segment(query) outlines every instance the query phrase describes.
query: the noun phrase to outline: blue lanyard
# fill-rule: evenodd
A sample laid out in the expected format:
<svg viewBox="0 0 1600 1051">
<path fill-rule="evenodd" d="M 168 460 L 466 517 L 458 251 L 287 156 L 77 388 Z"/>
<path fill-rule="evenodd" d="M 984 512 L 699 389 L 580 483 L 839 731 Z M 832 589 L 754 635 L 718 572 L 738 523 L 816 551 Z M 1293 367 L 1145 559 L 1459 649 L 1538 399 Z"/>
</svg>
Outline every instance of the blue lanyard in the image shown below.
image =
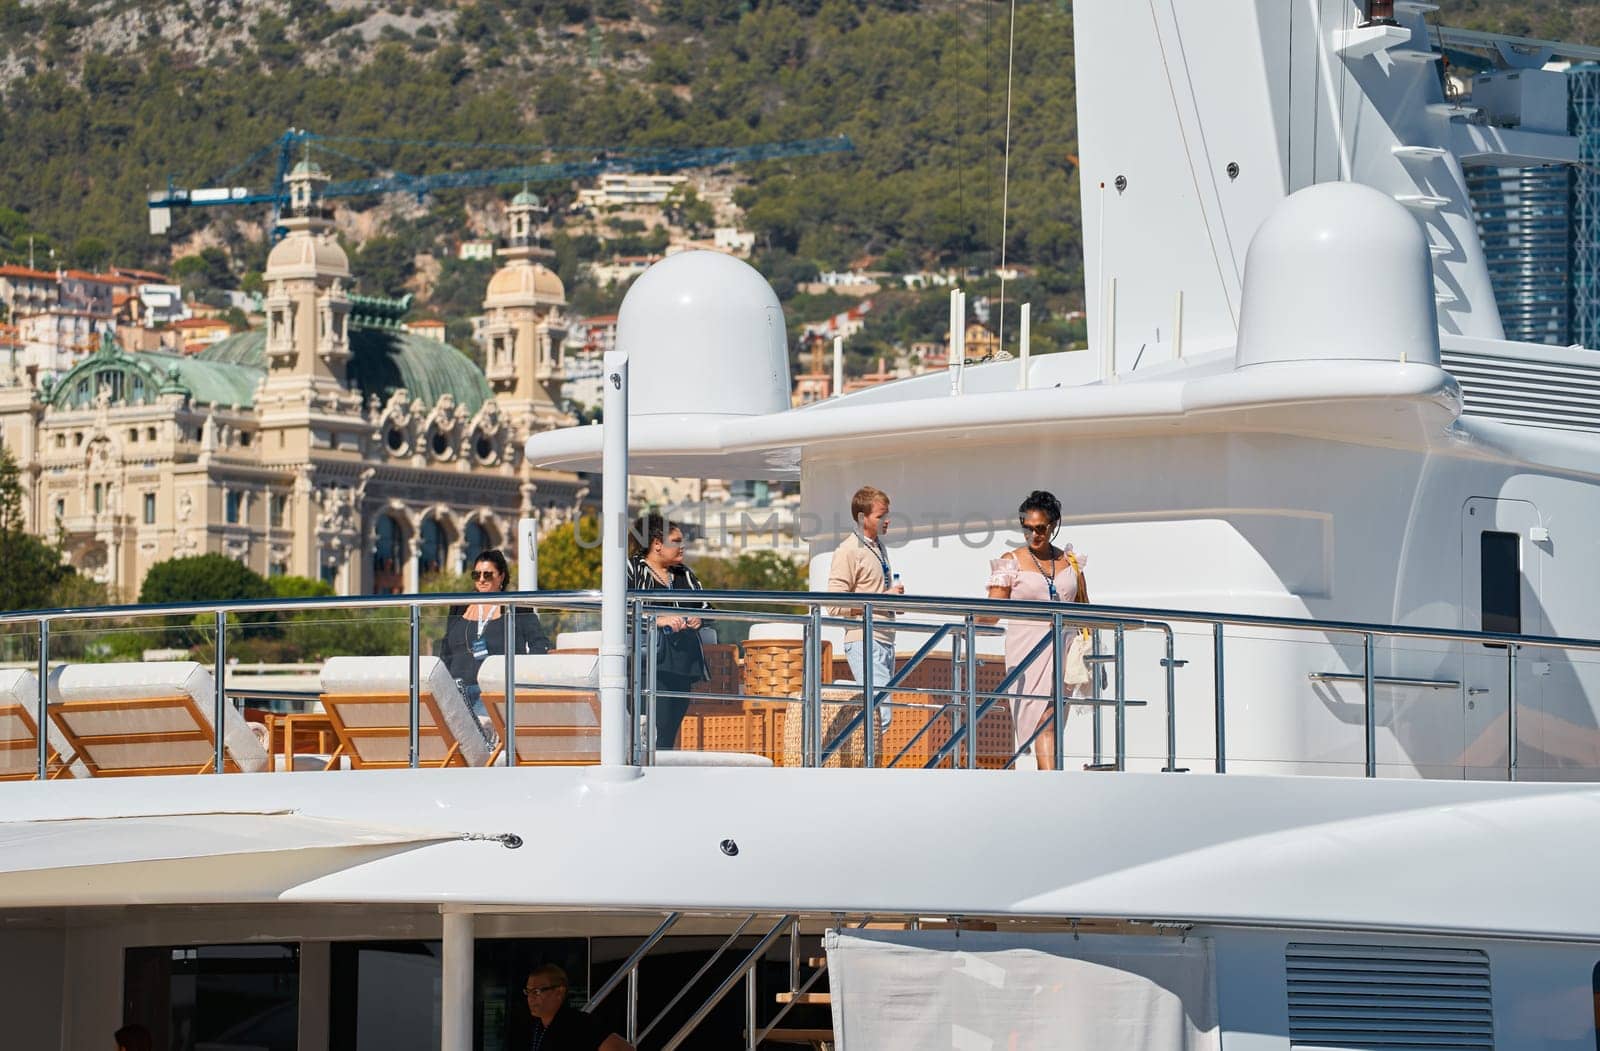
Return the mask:
<svg viewBox="0 0 1600 1051">
<path fill-rule="evenodd" d="M 885 588 L 889 587 L 891 580 L 890 568 L 888 560 L 882 549 L 881 542 L 876 541 L 869 545 L 864 535 L 857 533 L 858 540 L 874 554 L 880 565 Z"/>
</svg>

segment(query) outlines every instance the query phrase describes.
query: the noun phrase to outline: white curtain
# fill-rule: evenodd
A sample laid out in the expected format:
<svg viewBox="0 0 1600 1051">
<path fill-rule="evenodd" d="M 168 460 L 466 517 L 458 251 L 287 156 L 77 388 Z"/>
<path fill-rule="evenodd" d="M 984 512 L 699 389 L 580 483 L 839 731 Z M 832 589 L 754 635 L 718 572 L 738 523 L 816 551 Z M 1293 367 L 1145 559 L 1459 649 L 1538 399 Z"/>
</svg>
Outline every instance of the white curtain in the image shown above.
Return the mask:
<svg viewBox="0 0 1600 1051">
<path fill-rule="evenodd" d="M 945 1049 L 956 1051 L 1082 1051 L 1219 1051 L 1212 947 L 1207 939 L 1171 937 L 932 931 L 862 931 L 830 931 L 826 940 L 836 1051 L 879 1051 Z"/>
</svg>

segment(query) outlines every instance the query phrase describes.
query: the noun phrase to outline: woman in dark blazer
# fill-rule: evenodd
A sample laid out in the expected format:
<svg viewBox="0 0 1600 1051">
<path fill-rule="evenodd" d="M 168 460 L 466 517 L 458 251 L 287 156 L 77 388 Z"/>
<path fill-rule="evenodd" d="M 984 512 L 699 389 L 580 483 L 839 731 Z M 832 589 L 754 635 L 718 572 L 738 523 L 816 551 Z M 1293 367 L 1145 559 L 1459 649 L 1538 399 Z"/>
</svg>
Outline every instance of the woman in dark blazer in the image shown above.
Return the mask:
<svg viewBox="0 0 1600 1051">
<path fill-rule="evenodd" d="M 475 714 L 486 715 L 477 678 L 482 662 L 492 656 L 503 656 L 507 653 L 504 608 L 498 601 L 451 607 L 444 635 L 437 652 L 460 687 Z M 474 558 L 472 573 L 474 590 L 483 594 L 505 592 L 509 575 L 507 560 L 500 551 L 488 548 Z M 519 654 L 541 654 L 550 651 L 551 645 L 536 614 L 532 609 L 518 608 L 515 627 L 515 652 Z"/>
<path fill-rule="evenodd" d="M 629 561 L 628 590 L 666 589 L 680 591 L 701 591 L 701 584 L 683 560 L 683 530 L 657 513 L 648 513 L 635 523 L 629 537 L 633 552 Z M 657 642 L 657 690 L 672 693 L 689 693 L 695 684 L 706 679 L 706 666 L 700 635 L 704 622 L 697 612 L 687 612 L 682 615 L 657 617 L 656 624 L 661 636 Z M 657 749 L 676 748 L 679 730 L 690 703 L 687 699 L 658 697 L 655 708 L 655 733 Z M 686 611 L 699 611 L 709 608 L 705 601 L 675 600 L 667 604 Z"/>
</svg>

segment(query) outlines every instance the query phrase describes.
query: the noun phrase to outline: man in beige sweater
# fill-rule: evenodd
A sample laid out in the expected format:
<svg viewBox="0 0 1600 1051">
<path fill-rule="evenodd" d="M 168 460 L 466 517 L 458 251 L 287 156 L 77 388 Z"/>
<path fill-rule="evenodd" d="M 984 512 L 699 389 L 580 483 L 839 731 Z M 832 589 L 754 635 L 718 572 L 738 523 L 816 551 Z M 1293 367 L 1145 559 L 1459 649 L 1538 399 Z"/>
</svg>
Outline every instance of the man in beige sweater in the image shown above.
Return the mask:
<svg viewBox="0 0 1600 1051">
<path fill-rule="evenodd" d="M 863 486 L 852 496 L 851 511 L 857 530 L 840 542 L 831 559 L 827 589 L 831 592 L 878 594 L 904 594 L 904 588 L 892 573 L 882 537 L 888 526 L 890 502 L 886 493 L 872 486 Z M 872 661 L 872 680 L 875 700 L 884 701 L 888 695 L 880 695 L 878 688 L 889 682 L 894 672 L 894 653 L 893 612 L 875 608 L 873 638 L 869 656 L 863 641 L 863 628 L 855 627 L 846 630 L 844 652 L 855 681 L 862 682 L 867 659 Z M 835 606 L 826 608 L 829 616 L 859 616 L 860 606 Z M 877 707 L 880 728 L 888 728 L 892 712 L 886 703 Z"/>
</svg>

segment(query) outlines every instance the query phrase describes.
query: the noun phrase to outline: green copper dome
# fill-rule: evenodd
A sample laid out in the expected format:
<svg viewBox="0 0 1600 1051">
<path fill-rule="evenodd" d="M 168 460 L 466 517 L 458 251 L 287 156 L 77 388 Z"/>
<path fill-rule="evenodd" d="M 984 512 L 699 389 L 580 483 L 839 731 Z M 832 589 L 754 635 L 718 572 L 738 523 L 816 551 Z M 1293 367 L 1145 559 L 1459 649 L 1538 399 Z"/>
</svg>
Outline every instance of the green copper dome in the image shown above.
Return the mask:
<svg viewBox="0 0 1600 1051">
<path fill-rule="evenodd" d="M 366 399 L 375 395 L 383 402 L 395 391 L 402 388 L 431 407 L 442 394 L 450 394 L 457 403 L 473 413 L 492 395 L 486 379 L 479 367 L 455 348 L 432 339 L 415 336 L 399 328 L 372 328 L 352 326 L 349 333 L 352 353 L 348 366 L 349 378 Z M 258 377 L 265 368 L 264 347 L 266 334 L 259 330 L 231 336 L 203 350 L 197 357 L 209 362 L 230 364 L 254 369 Z"/>
<path fill-rule="evenodd" d="M 103 387 L 115 404 L 153 404 L 162 393 L 185 393 L 193 403 L 251 407 L 262 370 L 228 362 L 162 352 L 128 352 L 106 337 L 98 350 L 63 375 L 48 393 L 52 407 L 63 410 L 91 407 Z"/>
</svg>

